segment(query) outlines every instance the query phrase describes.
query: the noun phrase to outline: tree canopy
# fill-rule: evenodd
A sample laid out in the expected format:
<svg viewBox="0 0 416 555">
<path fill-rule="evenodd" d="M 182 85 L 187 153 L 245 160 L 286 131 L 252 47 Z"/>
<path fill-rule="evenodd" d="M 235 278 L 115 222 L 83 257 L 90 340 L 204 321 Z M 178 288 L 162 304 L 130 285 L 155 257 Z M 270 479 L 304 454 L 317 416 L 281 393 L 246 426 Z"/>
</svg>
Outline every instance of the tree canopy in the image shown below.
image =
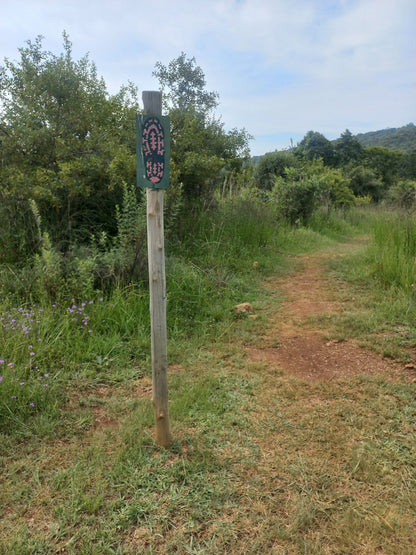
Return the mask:
<svg viewBox="0 0 416 555">
<path fill-rule="evenodd" d="M 115 206 L 120 201 L 123 181 L 135 182 L 135 144 L 134 117 L 138 109 L 136 88 L 131 85 L 124 87 L 115 95 L 109 95 L 103 79 L 98 76 L 96 68 L 86 55 L 76 62 L 72 56 L 72 46 L 67 34 L 63 33 L 63 50 L 59 55 L 43 50 L 41 35 L 19 50 L 20 59 L 13 61 L 6 59 L 0 71 L 1 200 L 3 212 L 17 203 L 29 215 L 29 199 L 36 200 L 42 220 L 58 243 L 64 246 L 75 240 L 80 240 L 102 230 L 115 231 Z M 8 233 L 10 241 L 13 236 L 13 224 L 11 220 Z"/>
<path fill-rule="evenodd" d="M 173 60 L 166 66 L 157 61 L 153 75 L 158 78 L 168 112 L 171 119 L 171 176 L 172 186 L 181 185 L 188 200 L 196 199 L 210 194 L 225 172 L 230 173 L 240 170 L 244 160 L 248 158 L 250 135 L 244 130 L 233 129 L 227 132 L 222 121 L 213 114 L 214 110 L 218 105 L 218 93 L 211 91 L 207 91 L 204 72 L 196 63 L 195 58 L 186 58 L 186 54 L 182 52 L 180 56 Z"/>
</svg>

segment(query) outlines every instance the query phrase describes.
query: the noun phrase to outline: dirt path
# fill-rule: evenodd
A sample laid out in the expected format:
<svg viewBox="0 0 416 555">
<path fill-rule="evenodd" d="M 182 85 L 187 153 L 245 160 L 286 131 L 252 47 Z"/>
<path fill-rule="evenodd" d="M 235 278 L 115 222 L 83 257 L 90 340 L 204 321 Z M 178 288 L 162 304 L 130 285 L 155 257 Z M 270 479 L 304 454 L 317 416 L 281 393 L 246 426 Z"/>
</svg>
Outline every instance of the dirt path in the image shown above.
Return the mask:
<svg viewBox="0 0 416 555">
<path fill-rule="evenodd" d="M 353 252 L 362 246 L 363 240 L 358 240 L 313 254 L 299 257 L 302 266 L 301 270 L 281 281 L 272 282 L 270 286 L 282 293 L 285 299 L 282 308 L 272 316 L 273 324 L 264 337 L 264 344 L 263 348 L 251 347 L 247 349 L 250 360 L 267 362 L 269 366 L 278 368 L 289 374 L 306 380 L 321 381 L 346 378 L 359 374 L 372 374 L 387 373 L 393 376 L 406 370 L 403 366 L 384 359 L 372 352 L 360 347 L 354 341 L 339 341 L 328 338 L 328 334 L 310 321 L 313 316 L 330 315 L 345 310 L 347 302 L 341 302 L 339 292 L 342 285 L 324 271 L 325 262 L 330 258 L 344 256 Z"/>
</svg>

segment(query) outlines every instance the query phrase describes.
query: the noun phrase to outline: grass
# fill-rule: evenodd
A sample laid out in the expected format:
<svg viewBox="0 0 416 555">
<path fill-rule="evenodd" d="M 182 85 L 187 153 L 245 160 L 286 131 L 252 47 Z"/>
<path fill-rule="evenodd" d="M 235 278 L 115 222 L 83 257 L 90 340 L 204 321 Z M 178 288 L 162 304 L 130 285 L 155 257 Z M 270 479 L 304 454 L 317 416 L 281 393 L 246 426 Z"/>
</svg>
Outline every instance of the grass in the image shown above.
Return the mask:
<svg viewBox="0 0 416 555">
<path fill-rule="evenodd" d="M 158 449 L 153 440 L 153 411 L 150 400 L 148 313 L 143 289 L 134 285 L 100 301 L 99 297 L 43 309 L 33 336 L 22 335 L 22 330 L 2 329 L 8 350 L 3 358 L 21 369 L 31 361 L 30 352 L 35 352 L 38 368 L 46 369 L 56 387 L 51 403 L 47 399 L 37 413 L 22 415 L 21 424 L 8 420 L 1 432 L 0 554 L 64 553 L 84 554 L 173 553 L 244 553 L 307 554 L 415 553 L 416 541 L 413 523 L 416 515 L 414 434 L 415 384 L 399 383 L 382 376 L 329 382 L 304 382 L 245 358 L 243 344 L 262 335 L 268 316 L 278 313 L 280 299 L 260 284 L 266 275 L 283 273 L 292 267 L 285 253 L 295 254 L 324 247 L 364 230 L 363 215 L 351 215 L 328 230 L 277 228 L 264 216 L 255 234 L 252 208 L 244 220 L 250 220 L 253 232 L 240 239 L 233 205 L 226 207 L 229 219 L 201 222 L 201 234 L 187 238 L 195 248 L 171 246 L 169 257 L 170 407 L 174 441 L 168 449 Z M 352 336 L 367 326 L 369 343 L 372 339 L 371 321 L 383 321 L 378 308 L 386 289 L 379 290 L 365 250 L 349 260 L 334 260 L 332 270 L 343 282 L 350 310 L 361 322 Z M 258 312 L 258 320 L 234 316 L 232 305 L 244 301 L 252 302 Z M 344 335 L 355 320 L 344 315 L 345 321 L 331 321 Z M 385 332 L 394 332 L 398 323 L 395 318 L 384 319 Z M 35 337 L 42 338 L 38 351 L 27 349 Z M 397 288 L 388 293 L 401 304 Z M 2 298 L 4 310 L 13 308 Z M 412 321 L 399 320 L 410 329 Z M 88 327 L 81 328 L 88 314 Z"/>
<path fill-rule="evenodd" d="M 334 275 L 343 283 L 347 281 L 350 286 L 347 291 L 348 309 L 339 314 L 331 316 L 330 323 L 335 329 L 339 339 L 348 338 L 358 339 L 361 344 L 376 350 L 384 356 L 395 358 L 409 363 L 413 361 L 416 342 L 416 299 L 413 285 L 416 275 L 414 243 L 415 219 L 395 213 L 376 212 L 370 224 L 369 232 L 370 238 L 369 247 L 365 245 L 351 257 L 331 259 L 329 266 Z"/>
</svg>

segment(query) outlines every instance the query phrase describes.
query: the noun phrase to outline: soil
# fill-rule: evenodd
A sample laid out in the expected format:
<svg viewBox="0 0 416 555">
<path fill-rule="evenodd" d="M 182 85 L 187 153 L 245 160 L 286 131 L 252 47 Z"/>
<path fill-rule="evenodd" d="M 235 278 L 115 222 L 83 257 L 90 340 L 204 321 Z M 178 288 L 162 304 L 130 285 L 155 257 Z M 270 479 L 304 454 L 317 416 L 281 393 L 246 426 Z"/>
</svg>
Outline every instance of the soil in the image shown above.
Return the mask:
<svg viewBox="0 0 416 555">
<path fill-rule="evenodd" d="M 354 341 L 339 341 L 329 338 L 331 333 L 311 323 L 311 318 L 323 315 L 327 316 L 345 310 L 349 300 L 341 301 L 340 289 L 342 285 L 338 280 L 330 277 L 324 269 L 325 263 L 330 257 L 343 256 L 360 246 L 360 242 L 346 244 L 335 252 L 330 249 L 315 254 L 299 257 L 303 269 L 281 281 L 274 282 L 269 285 L 281 293 L 285 300 L 279 311 L 272 317 L 273 323 L 264 337 L 264 347 L 246 347 L 250 361 L 265 362 L 271 367 L 276 367 L 285 373 L 305 380 L 320 381 L 347 379 L 357 374 L 366 375 L 383 374 L 393 378 L 399 378 L 414 381 L 416 374 L 402 364 L 383 358 L 375 353 L 361 347 Z"/>
</svg>

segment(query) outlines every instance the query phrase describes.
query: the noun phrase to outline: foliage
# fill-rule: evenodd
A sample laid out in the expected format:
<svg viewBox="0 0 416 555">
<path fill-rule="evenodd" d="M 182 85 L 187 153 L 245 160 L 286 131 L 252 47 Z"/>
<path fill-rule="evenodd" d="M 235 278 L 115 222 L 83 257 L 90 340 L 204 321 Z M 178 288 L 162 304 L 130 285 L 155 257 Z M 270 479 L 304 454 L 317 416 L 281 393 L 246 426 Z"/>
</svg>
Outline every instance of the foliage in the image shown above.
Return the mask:
<svg viewBox="0 0 416 555">
<path fill-rule="evenodd" d="M 385 187 L 382 181 L 377 175 L 375 170 L 370 167 L 368 167 L 361 165 L 357 165 L 349 170 L 350 186 L 354 194 L 358 197 L 363 197 L 370 196 L 374 202 L 378 202 L 383 198 L 385 191 Z"/>
<path fill-rule="evenodd" d="M 350 186 L 350 182 L 340 169 L 329 168 L 324 165 L 322 157 L 298 167 L 286 168 L 286 178 L 281 177 L 276 179 L 275 185 L 269 196 L 269 200 L 275 206 L 278 215 L 282 216 L 292 224 L 297 223 L 306 224 L 313 213 L 319 206 L 325 207 L 328 212 L 331 208 L 349 207 L 354 204 L 355 198 Z"/>
<path fill-rule="evenodd" d="M 216 185 L 220 183 L 223 176 L 232 173 L 236 174 L 241 170 L 243 162 L 249 155 L 248 144 L 251 136 L 244 130 L 225 131 L 223 123 L 212 115 L 218 104 L 218 93 L 207 91 L 204 74 L 194 58 L 187 59 L 184 52 L 165 67 L 161 62 L 156 62 L 156 68 L 153 74 L 159 81 L 171 120 L 171 181 L 174 186 L 182 185 L 184 197 L 188 202 L 200 198 L 212 196 Z"/>
<path fill-rule="evenodd" d="M 398 128 L 391 128 L 365 133 L 361 133 L 356 135 L 357 138 L 364 147 L 371 147 L 376 146 L 401 151 L 405 153 L 410 153 L 416 149 L 416 127 L 414 123 L 410 123 L 405 126 Z"/>
<path fill-rule="evenodd" d="M 398 176 L 400 165 L 402 161 L 403 155 L 401 152 L 392 150 L 382 147 L 370 147 L 365 149 L 365 156 L 364 163 L 374 171 L 379 179 L 381 179 L 385 189 L 393 185 Z"/>
<path fill-rule="evenodd" d="M 354 164 L 360 163 L 364 156 L 364 149 L 356 137 L 347 129 L 346 129 L 334 143 L 335 158 L 338 165 L 344 166 Z"/>
<path fill-rule="evenodd" d="M 294 167 L 299 167 L 299 162 L 294 153 L 287 151 L 277 151 L 265 154 L 259 161 L 254 170 L 254 177 L 255 181 L 261 189 L 271 190 L 272 188 L 276 177 L 285 177 L 286 175 L 287 168 Z"/>
<path fill-rule="evenodd" d="M 416 149 L 414 149 L 410 152 L 404 153 L 400 164 L 399 172 L 401 177 L 407 179 L 411 179 L 416 180 Z"/>
<path fill-rule="evenodd" d="M 187 59 L 186 55 L 183 51 L 181 55 L 169 62 L 168 66 L 164 66 L 161 62 L 156 62 L 155 69 L 153 75 L 158 79 L 166 106 L 170 109 L 186 112 L 191 107 L 199 114 L 206 117 L 218 106 L 218 93 L 207 91 L 205 77 L 203 70 L 197 65 L 194 57 Z"/>
<path fill-rule="evenodd" d="M 311 161 L 315 159 L 322 158 L 322 159 L 326 165 L 333 165 L 335 158 L 334 145 L 320 133 L 313 131 L 308 131 L 305 136 L 295 149 L 295 153 L 301 156 L 305 159 Z"/>
<path fill-rule="evenodd" d="M 286 178 L 277 178 L 274 186 L 269 196 L 269 200 L 276 210 L 278 215 L 282 217 L 291 224 L 306 224 L 312 214 L 318 203 L 318 196 L 320 188 L 319 180 L 302 176 L 299 171 L 294 168 L 288 169 Z"/>
<path fill-rule="evenodd" d="M 396 184 L 389 189 L 388 194 L 388 201 L 397 207 L 404 210 L 413 211 L 416 209 L 416 181 L 405 180 L 401 180 Z"/>
<path fill-rule="evenodd" d="M 30 218 L 27 224 L 12 218 L 18 204 L 28 213 L 28 201 L 35 198 L 45 227 L 58 248 L 66 250 L 75 242 L 87 242 L 91 234 L 103 231 L 115 234 L 115 205 L 121 201 L 123 180 L 132 184 L 135 179 L 135 145 L 134 116 L 138 108 L 136 90 L 133 86 L 123 87 L 117 95 L 108 94 L 103 80 L 98 77 L 96 67 L 86 56 L 77 61 L 72 59 L 72 47 L 68 37 L 64 32 L 63 52 L 59 55 L 42 50 L 42 36 L 19 49 L 20 59 L 14 62 L 6 59 L 0 72 L 1 150 L 2 165 L 0 169 L 2 210 L 9 220 L 1 226 L 10 229 L 19 237 L 26 234 L 34 226 Z M 27 255 L 35 246 L 31 240 L 23 244 Z"/>
</svg>

